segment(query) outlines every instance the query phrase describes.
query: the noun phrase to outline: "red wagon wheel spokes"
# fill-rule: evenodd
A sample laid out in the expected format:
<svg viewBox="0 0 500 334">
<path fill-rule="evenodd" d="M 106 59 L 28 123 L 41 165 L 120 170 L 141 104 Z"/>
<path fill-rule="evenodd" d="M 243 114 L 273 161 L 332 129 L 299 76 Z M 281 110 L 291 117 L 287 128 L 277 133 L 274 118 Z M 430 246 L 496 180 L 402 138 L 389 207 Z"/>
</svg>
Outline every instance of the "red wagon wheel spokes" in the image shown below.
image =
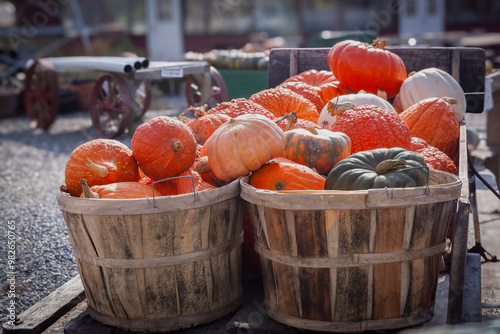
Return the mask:
<svg viewBox="0 0 500 334">
<path fill-rule="evenodd" d="M 90 115 L 94 127 L 101 137 L 108 138 L 114 138 L 122 134 L 128 126 L 131 112 L 131 100 L 129 91 L 125 81 L 119 76 L 112 74 L 107 74 L 99 78 L 94 86 L 91 96 Z"/>
<path fill-rule="evenodd" d="M 52 64 L 46 60 L 38 59 L 31 66 L 27 71 L 23 98 L 26 111 L 33 127 L 45 129 L 49 128 L 56 118 L 60 104 L 59 91 L 57 80 L 57 75 Z"/>
</svg>

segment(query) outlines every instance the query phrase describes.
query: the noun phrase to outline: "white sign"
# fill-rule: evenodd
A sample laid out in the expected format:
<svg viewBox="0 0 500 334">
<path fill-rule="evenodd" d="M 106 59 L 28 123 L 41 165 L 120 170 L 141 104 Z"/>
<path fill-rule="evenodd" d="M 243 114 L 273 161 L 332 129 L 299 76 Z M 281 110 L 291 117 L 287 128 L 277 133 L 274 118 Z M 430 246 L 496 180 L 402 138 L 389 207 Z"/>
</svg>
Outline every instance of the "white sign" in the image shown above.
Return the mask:
<svg viewBox="0 0 500 334">
<path fill-rule="evenodd" d="M 183 73 L 183 69 L 181 68 L 162 68 L 161 71 L 161 76 L 164 78 L 181 78 L 184 76 Z"/>
<path fill-rule="evenodd" d="M 487 111 L 493 109 L 493 104 L 492 89 L 491 84 L 492 86 L 492 79 L 490 78 L 486 78 L 485 81 L 485 88 L 484 105 L 484 109 L 482 110 Z"/>
</svg>

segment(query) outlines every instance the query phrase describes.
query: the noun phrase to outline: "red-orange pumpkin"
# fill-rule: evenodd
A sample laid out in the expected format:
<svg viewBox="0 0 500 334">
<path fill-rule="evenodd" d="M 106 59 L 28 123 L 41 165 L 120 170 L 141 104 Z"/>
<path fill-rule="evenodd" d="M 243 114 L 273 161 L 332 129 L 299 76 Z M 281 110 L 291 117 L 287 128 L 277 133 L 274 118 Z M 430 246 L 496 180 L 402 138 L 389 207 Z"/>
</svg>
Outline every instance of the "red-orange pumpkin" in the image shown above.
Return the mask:
<svg viewBox="0 0 500 334">
<path fill-rule="evenodd" d="M 365 106 L 355 107 L 348 109 L 341 113 L 337 121 L 330 126 L 330 130 L 336 132 L 344 132 L 352 141 L 351 154 L 357 153 L 357 152 L 379 148 L 389 148 L 398 147 L 411 150 L 411 134 L 408 125 L 400 118 L 398 114 L 387 109 L 371 105 L 363 105 Z"/>
<path fill-rule="evenodd" d="M 453 99 L 439 98 L 428 98 L 418 102 L 398 115 L 408 124 L 412 136 L 425 140 L 428 144 L 437 148 L 449 156 L 453 160 L 457 159 L 460 133 L 460 128 L 457 116 L 450 103 L 453 103 Z"/>
<path fill-rule="evenodd" d="M 234 118 L 244 114 L 259 114 L 264 116 L 270 119 L 274 119 L 275 117 L 272 113 L 262 106 L 255 102 L 244 98 L 238 98 L 227 102 L 223 102 L 212 108 L 207 111 L 207 114 L 224 114 Z"/>
<path fill-rule="evenodd" d="M 197 147 L 196 139 L 190 128 L 182 122 L 173 118 L 164 116 L 158 116 L 145 123 L 141 124 L 136 130 L 133 136 L 131 143 L 133 153 L 142 171 L 153 180 L 160 180 L 178 175 L 192 166 L 196 157 Z"/>
<path fill-rule="evenodd" d="M 301 82 L 285 82 L 279 86 L 286 89 L 289 89 L 302 96 L 310 101 L 316 106 L 318 113 L 320 113 L 323 108 L 325 104 L 322 99 L 317 90 L 311 85 Z"/>
<path fill-rule="evenodd" d="M 386 92 L 388 98 L 394 97 L 398 92 L 401 85 L 407 76 L 406 68 L 401 58 L 394 53 L 384 49 L 386 43 L 377 40 L 372 44 L 351 40 L 346 40 L 333 45 L 328 54 L 328 63 L 332 72 L 342 85 L 357 92 L 363 90 L 369 93 L 377 94 L 378 89 Z"/>
<path fill-rule="evenodd" d="M 138 181 L 140 178 L 137 163 L 130 148 L 116 140 L 110 139 L 96 139 L 84 143 L 73 150 L 66 164 L 65 173 L 65 181 L 68 192 L 73 196 L 80 196 L 82 192 L 80 180 L 85 180 L 89 186 L 105 184 L 126 181 Z"/>
<path fill-rule="evenodd" d="M 198 107 L 190 107 L 188 110 L 193 112 L 195 119 L 188 119 L 181 114 L 179 118 L 187 124 L 191 129 L 195 135 L 198 144 L 203 145 L 210 136 L 218 127 L 226 122 L 232 118 L 228 115 L 215 113 L 211 114 L 207 114 L 205 111 L 206 105 Z"/>
<path fill-rule="evenodd" d="M 153 180 L 147 176 L 142 177 L 139 182 L 149 186 L 151 187 L 154 183 L 154 189 L 159 192 L 163 196 L 168 196 L 177 195 L 177 185 L 175 179 L 169 180 L 162 180 L 158 182 L 157 182 Z"/>
<path fill-rule="evenodd" d="M 277 159 L 272 159 L 250 175 L 249 184 L 255 188 L 279 191 L 282 190 L 323 190 L 324 188 L 325 179 L 320 175 L 308 167 L 283 158 L 279 158 Z"/>
<path fill-rule="evenodd" d="M 331 71 L 311 69 L 300 73 L 291 77 L 284 81 L 284 83 L 293 82 L 303 82 L 310 85 L 314 87 L 321 97 L 324 104 L 325 104 L 332 99 L 338 96 L 346 93 L 344 88 L 333 74 Z"/>
<path fill-rule="evenodd" d="M 178 195 L 189 193 L 193 193 L 193 185 L 196 191 L 211 190 L 216 188 L 216 187 L 204 181 L 201 177 L 196 171 L 190 170 L 186 170 L 179 175 L 177 181 L 177 191 Z"/>
<path fill-rule="evenodd" d="M 152 197 L 158 197 L 162 195 L 151 187 L 139 182 L 120 182 L 102 185 L 95 185 L 89 188 L 86 182 L 82 179 L 80 183 L 83 191 L 81 197 L 86 198 L 115 199 L 132 199 Z"/>
<path fill-rule="evenodd" d="M 297 118 L 304 119 L 317 123 L 319 113 L 313 103 L 302 96 L 288 89 L 277 87 L 263 90 L 252 95 L 249 99 L 259 104 L 274 114 L 276 118 L 291 112 L 296 112 Z"/>
<path fill-rule="evenodd" d="M 430 145 L 422 139 L 416 137 L 412 137 L 411 140 L 412 146 L 411 150 L 421 155 L 429 167 L 434 169 L 443 171 L 458 175 L 458 170 L 455 164 L 451 158 L 447 155 L 438 149 Z"/>
</svg>

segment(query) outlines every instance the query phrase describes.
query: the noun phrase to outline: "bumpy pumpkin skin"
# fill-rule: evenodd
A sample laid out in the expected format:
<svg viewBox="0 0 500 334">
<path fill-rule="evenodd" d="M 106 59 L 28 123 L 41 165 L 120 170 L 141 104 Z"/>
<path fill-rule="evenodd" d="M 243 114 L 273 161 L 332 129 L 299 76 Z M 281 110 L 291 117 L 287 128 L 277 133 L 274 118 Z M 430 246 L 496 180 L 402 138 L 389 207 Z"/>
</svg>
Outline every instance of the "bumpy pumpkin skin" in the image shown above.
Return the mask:
<svg viewBox="0 0 500 334">
<path fill-rule="evenodd" d="M 321 70 L 315 70 L 313 69 L 302 72 L 287 79 L 282 83 L 295 82 L 302 82 L 310 85 L 314 87 L 321 97 L 324 105 L 330 100 L 338 96 L 346 93 L 345 90 L 338 80 L 331 71 Z"/>
<path fill-rule="evenodd" d="M 259 104 L 274 114 L 275 117 L 279 117 L 283 115 L 295 111 L 297 118 L 304 119 L 317 123 L 319 112 L 313 103 L 302 96 L 288 89 L 278 87 L 264 90 L 254 94 L 249 99 Z"/>
<path fill-rule="evenodd" d="M 154 118 L 147 122 L 140 125 L 135 132 L 131 142 L 133 153 L 142 171 L 148 176 L 154 180 L 160 180 L 178 175 L 192 166 L 195 160 L 197 152 L 197 145 L 195 137 L 190 128 L 182 122 L 173 118 L 164 116 L 160 116 Z"/>
<path fill-rule="evenodd" d="M 133 199 L 142 198 L 153 197 L 153 188 L 142 183 L 136 182 L 119 182 L 115 183 L 103 185 L 97 185 L 90 187 L 90 190 L 99 195 L 100 199 Z M 154 196 L 157 197 L 161 196 L 160 192 L 154 190 Z M 83 197 L 83 193 L 81 196 Z"/>
<path fill-rule="evenodd" d="M 363 90 L 369 93 L 376 94 L 378 90 L 386 91 L 388 99 L 394 97 L 398 92 L 400 87 L 407 76 L 406 68 L 401 58 L 393 52 L 383 49 L 385 45 L 381 42 L 376 41 L 373 45 L 357 41 L 347 40 L 335 44 L 330 50 L 328 56 L 328 63 L 332 72 L 342 85 L 357 92 Z"/>
<path fill-rule="evenodd" d="M 186 123 L 191 129 L 195 135 L 198 144 L 203 145 L 210 136 L 218 127 L 231 119 L 230 115 L 220 114 L 207 114 L 204 109 L 204 107 L 197 107 L 193 115 L 197 118 L 186 121 Z"/>
<path fill-rule="evenodd" d="M 264 189 L 277 191 L 284 190 L 323 190 L 324 188 L 325 179 L 308 167 L 283 158 L 275 158 L 267 162 L 256 171 L 252 173 L 249 179 L 249 184 L 254 187 L 260 189 Z"/>
<path fill-rule="evenodd" d="M 330 130 L 334 132 L 343 132 L 352 140 L 351 153 L 380 148 L 385 148 L 400 147 L 406 149 L 411 149 L 411 133 L 407 124 L 401 119 L 397 113 L 386 109 L 371 105 L 364 105 L 354 109 L 350 109 L 342 113 L 336 122 L 331 125 Z"/>
<path fill-rule="evenodd" d="M 455 164 L 451 158 L 447 155 L 438 149 L 430 145 L 422 139 L 416 137 L 412 137 L 412 151 L 413 151 L 419 154 L 424 158 L 426 162 L 429 167 L 434 169 L 439 170 L 458 175 L 458 170 Z"/>
<path fill-rule="evenodd" d="M 341 132 L 334 132 L 324 129 L 319 130 L 311 129 L 296 129 L 285 132 L 286 143 L 285 145 L 284 156 L 289 159 L 300 164 L 305 165 L 311 168 L 315 168 L 320 175 L 325 175 L 341 160 L 347 157 L 351 154 L 351 141 L 348 136 Z"/>
<path fill-rule="evenodd" d="M 393 148 L 387 149 L 383 148 L 359 152 L 348 157 L 339 162 L 330 172 L 327 177 L 325 184 L 325 190 L 364 190 L 378 188 L 398 188 L 426 186 L 428 178 L 428 167 L 423 157 L 414 152 L 409 151 L 401 148 Z M 407 165 L 397 167 L 382 174 L 376 171 L 378 165 L 382 162 L 389 159 L 404 159 Z M 423 167 L 406 170 L 402 169 L 410 167 Z"/>
<path fill-rule="evenodd" d="M 82 179 L 86 181 L 89 187 L 96 185 L 106 184 L 125 181 L 137 181 L 140 179 L 138 166 L 131 149 L 117 140 L 109 139 L 96 139 L 87 142 L 77 147 L 71 154 L 66 164 L 65 173 L 65 182 L 70 195 L 78 197 L 82 194 L 82 188 L 79 181 Z M 87 165 L 88 161 L 100 166 L 105 170 L 104 175 L 96 172 L 92 167 Z"/>
<path fill-rule="evenodd" d="M 420 101 L 399 114 L 400 116 L 408 126 L 411 132 L 411 136 L 420 138 L 426 141 L 428 144 L 437 148 L 449 156 L 453 160 L 458 154 L 458 150 L 460 134 L 460 126 L 456 115 L 451 105 L 442 98 L 429 98 Z"/>
<path fill-rule="evenodd" d="M 302 95 L 305 98 L 312 102 L 316 107 L 318 114 L 323 109 L 324 103 L 321 97 L 318 92 L 314 88 L 314 87 L 308 84 L 300 82 L 289 82 L 285 83 L 281 83 L 280 87 L 291 90 L 298 94 Z"/>
<path fill-rule="evenodd" d="M 270 119 L 274 119 L 276 117 L 272 113 L 265 108 L 259 104 L 253 101 L 243 98 L 237 98 L 227 102 L 223 102 L 212 108 L 207 111 L 207 114 L 224 114 L 230 116 L 231 118 L 235 118 L 241 115 L 246 114 L 259 114 L 264 116 Z"/>
<path fill-rule="evenodd" d="M 215 176 L 220 180 L 225 182 L 229 182 L 247 174 L 260 168 L 262 164 L 277 156 L 280 156 L 283 152 L 285 141 L 285 135 L 278 125 L 264 116 L 260 115 L 242 115 L 227 122 L 217 129 L 207 141 L 205 144 L 210 167 Z"/>
</svg>

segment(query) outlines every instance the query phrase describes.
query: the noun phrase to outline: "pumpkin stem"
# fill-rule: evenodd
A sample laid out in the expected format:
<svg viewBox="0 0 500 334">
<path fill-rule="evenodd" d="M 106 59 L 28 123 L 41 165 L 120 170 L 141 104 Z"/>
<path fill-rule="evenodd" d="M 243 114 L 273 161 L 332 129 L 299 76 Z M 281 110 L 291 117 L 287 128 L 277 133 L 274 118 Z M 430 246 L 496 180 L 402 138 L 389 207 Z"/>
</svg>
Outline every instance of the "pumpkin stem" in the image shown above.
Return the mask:
<svg viewBox="0 0 500 334">
<path fill-rule="evenodd" d="M 386 41 L 382 41 L 377 38 L 376 38 L 371 45 L 375 47 L 375 48 L 382 49 L 386 47 L 387 46 L 387 42 Z"/>
<path fill-rule="evenodd" d="M 89 167 L 100 177 L 103 178 L 107 176 L 109 172 L 107 168 L 104 166 L 98 165 L 94 163 L 89 159 L 86 164 Z"/>
<path fill-rule="evenodd" d="M 181 150 L 182 148 L 182 143 L 180 141 L 176 141 L 172 143 L 171 146 L 174 152 L 177 152 Z"/>
<path fill-rule="evenodd" d="M 377 96 L 387 101 L 387 93 L 385 91 L 378 89 L 377 92 Z"/>
<path fill-rule="evenodd" d="M 338 116 L 342 115 L 345 111 L 350 110 L 355 110 L 356 108 L 354 105 L 348 102 L 339 104 L 331 101 L 328 102 L 327 109 L 328 113 L 333 116 Z"/>
<path fill-rule="evenodd" d="M 82 179 L 78 182 L 81 184 L 84 198 L 90 198 L 99 199 L 100 197 L 97 193 L 93 192 L 88 185 L 85 180 Z"/>
<path fill-rule="evenodd" d="M 197 172 L 198 173 L 202 173 L 210 171 L 210 166 L 208 160 L 208 156 L 202 156 L 196 164 L 192 169 L 192 170 Z"/>
<path fill-rule="evenodd" d="M 376 170 L 377 174 L 384 174 L 398 167 L 401 167 L 406 166 L 406 160 L 404 159 L 388 159 L 381 162 L 376 166 Z"/>
<path fill-rule="evenodd" d="M 441 99 L 450 104 L 450 105 L 454 105 L 458 103 L 458 102 L 455 98 L 449 97 L 442 97 Z"/>
<path fill-rule="evenodd" d="M 412 76 L 418 72 L 415 71 L 410 72 L 407 76 L 408 77 Z"/>
<path fill-rule="evenodd" d="M 304 129 L 306 130 L 313 134 L 314 135 L 319 135 L 319 133 L 316 128 L 312 127 L 308 127 Z"/>
<path fill-rule="evenodd" d="M 296 124 L 297 120 L 297 116 L 294 110 L 293 112 L 287 113 L 285 114 L 276 119 L 275 118 L 275 123 L 278 123 L 286 119 L 288 122 L 286 126 L 284 131 L 288 131 L 289 130 Z"/>
</svg>

